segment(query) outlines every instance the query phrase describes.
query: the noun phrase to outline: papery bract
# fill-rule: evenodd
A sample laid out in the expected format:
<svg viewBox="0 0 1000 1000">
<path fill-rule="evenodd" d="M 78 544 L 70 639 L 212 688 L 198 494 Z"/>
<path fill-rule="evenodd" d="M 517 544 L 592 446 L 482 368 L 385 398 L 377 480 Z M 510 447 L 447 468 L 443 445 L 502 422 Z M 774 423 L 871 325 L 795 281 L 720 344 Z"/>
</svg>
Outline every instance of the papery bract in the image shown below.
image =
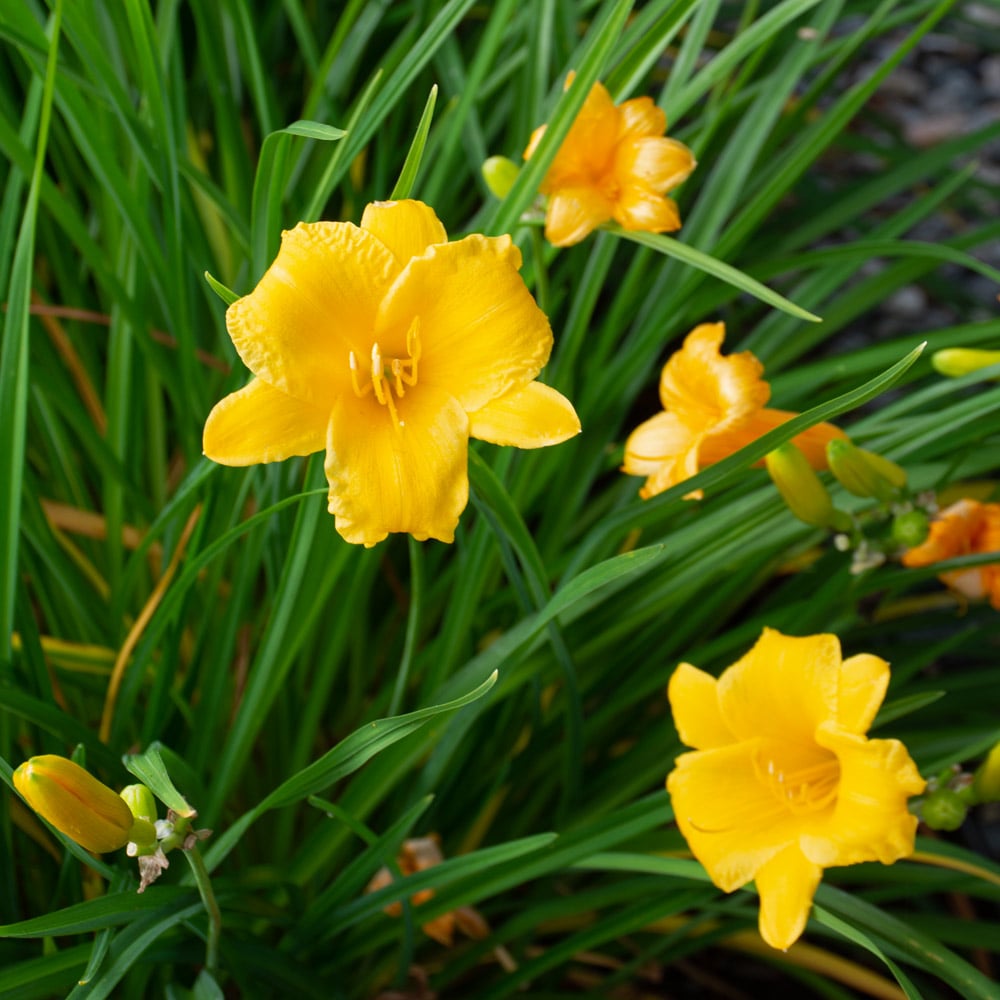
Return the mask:
<svg viewBox="0 0 1000 1000">
<path fill-rule="evenodd" d="M 325 450 L 330 510 L 344 539 L 371 547 L 392 531 L 449 542 L 468 499 L 467 449 L 469 437 L 528 449 L 558 443 L 580 432 L 574 407 L 556 391 L 534 380 L 553 347 L 550 326 L 518 274 L 522 256 L 508 236 L 490 238 L 474 235 L 453 243 L 430 207 L 412 200 L 367 205 L 360 226 L 338 222 L 302 223 L 284 235 L 278 255 L 255 289 L 227 309 L 227 329 L 239 354 L 256 378 L 215 406 L 205 423 L 204 453 L 224 465 L 247 465 Z"/>
<path fill-rule="evenodd" d="M 842 660 L 838 638 L 828 634 L 794 638 L 766 628 L 752 650 L 717 679 L 689 664 L 680 664 L 669 682 L 669 698 L 681 740 L 696 751 L 680 755 L 667 781 L 677 823 L 692 851 L 719 888 L 730 892 L 754 879 L 760 898 L 760 933 L 772 947 L 787 949 L 802 933 L 823 868 L 876 860 L 888 864 L 913 852 L 917 819 L 907 810 L 907 797 L 921 793 L 925 786 L 904 745 L 896 740 L 867 740 L 865 735 L 884 697 L 889 680 L 888 663 L 864 653 Z"/>
<path fill-rule="evenodd" d="M 764 407 L 770 396 L 770 387 L 763 377 L 763 365 L 748 351 L 722 357 L 720 349 L 726 331 L 722 322 L 697 325 L 686 337 L 683 346 L 670 357 L 662 369 L 659 394 L 664 411 L 641 424 L 631 434 L 626 443 L 622 472 L 648 477 L 639 494 L 646 500 L 695 475 L 701 468 L 725 458 L 798 414 Z M 815 470 L 826 468 L 825 448 L 829 440 L 846 436 L 832 424 L 820 423 L 791 439 Z M 700 491 L 692 491 L 691 497 L 700 497 Z"/>
<path fill-rule="evenodd" d="M 689 147 L 664 135 L 667 123 L 664 112 L 647 96 L 615 105 L 605 86 L 595 83 L 543 179 L 539 190 L 548 196 L 545 229 L 546 238 L 556 246 L 568 246 L 579 242 L 598 226 L 612 219 L 628 230 L 658 233 L 679 230 L 681 223 L 676 203 L 665 195 L 686 180 L 697 164 Z M 546 130 L 544 125 L 535 130 L 524 153 L 525 160 L 531 157 Z M 573 80 L 571 73 L 566 82 L 567 89 Z"/>
</svg>

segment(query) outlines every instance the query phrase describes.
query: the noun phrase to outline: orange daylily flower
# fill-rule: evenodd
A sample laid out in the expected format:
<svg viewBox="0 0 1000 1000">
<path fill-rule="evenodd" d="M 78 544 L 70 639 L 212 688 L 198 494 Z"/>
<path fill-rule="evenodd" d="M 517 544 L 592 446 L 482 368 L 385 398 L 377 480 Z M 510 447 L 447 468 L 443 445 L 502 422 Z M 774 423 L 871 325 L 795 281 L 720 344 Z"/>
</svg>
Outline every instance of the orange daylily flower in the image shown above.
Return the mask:
<svg viewBox="0 0 1000 1000">
<path fill-rule="evenodd" d="M 220 401 L 209 414 L 202 439 L 206 456 L 235 467 L 325 451 L 330 508 L 338 531 L 347 541 L 372 546 L 394 531 L 450 542 L 468 498 L 467 448 L 470 437 L 528 449 L 556 444 L 580 432 L 579 420 L 568 399 L 534 379 L 549 358 L 553 340 L 549 324 L 518 273 L 522 256 L 508 235 L 490 239 L 476 234 L 452 243 L 431 208 L 415 200 L 368 204 L 359 227 L 344 222 L 301 223 L 283 236 L 279 254 L 253 291 L 228 307 L 227 329 L 240 356 L 255 377 L 247 386 Z"/>
<path fill-rule="evenodd" d="M 480 939 L 488 937 L 489 927 L 484 918 L 472 907 L 460 907 L 422 925 L 422 931 L 442 945 L 451 946 L 456 927 L 471 938 Z M 405 841 L 396 859 L 400 872 L 404 877 L 438 865 L 444 860 L 436 834 L 428 837 L 415 838 Z M 390 885 L 394 877 L 387 867 L 382 867 L 373 877 L 365 889 L 367 894 Z M 416 907 L 433 897 L 434 889 L 426 888 L 415 893 L 409 900 Z M 401 916 L 402 905 L 395 901 L 383 909 L 389 916 Z"/>
<path fill-rule="evenodd" d="M 691 150 L 681 142 L 665 137 L 666 116 L 648 96 L 629 100 L 617 107 L 604 85 L 595 83 L 549 168 L 539 190 L 548 196 L 545 236 L 555 246 L 568 246 L 582 241 L 593 229 L 612 219 L 628 230 L 658 233 L 678 230 L 681 224 L 676 202 L 664 196 L 683 182 L 697 166 Z M 530 159 L 546 129 L 544 125 L 534 130 L 523 158 Z M 566 89 L 572 82 L 574 74 L 568 74 Z"/>
<path fill-rule="evenodd" d="M 954 590 L 971 599 L 989 598 L 992 607 L 1000 611 L 1000 503 L 983 503 L 966 497 L 943 510 L 930 525 L 928 538 L 920 545 L 907 551 L 901 560 L 904 565 L 911 568 L 928 566 L 943 560 L 980 553 L 998 552 L 998 563 L 945 572 L 939 575 L 939 579 Z"/>
<path fill-rule="evenodd" d="M 628 474 L 648 477 L 639 494 L 646 500 L 695 475 L 703 467 L 723 459 L 798 414 L 765 407 L 771 391 L 763 376 L 763 366 L 750 351 L 723 357 L 719 351 L 726 332 L 723 322 L 698 325 L 685 339 L 683 347 L 669 358 L 661 372 L 660 397 L 665 411 L 642 423 L 627 439 L 622 470 Z M 792 439 L 814 469 L 826 468 L 826 443 L 847 436 L 830 423 L 817 424 Z M 700 498 L 700 490 L 690 495 Z"/>
<path fill-rule="evenodd" d="M 679 756 L 667 782 L 678 827 L 715 884 L 727 893 L 754 880 L 760 897 L 759 933 L 770 946 L 786 950 L 802 934 L 824 868 L 877 860 L 887 865 L 913 852 L 917 819 L 907 809 L 907 799 L 926 787 L 904 745 L 898 740 L 865 738 L 889 684 L 889 665 L 877 656 L 862 653 L 842 660 L 839 639 L 830 633 L 796 638 L 766 628 L 751 651 L 716 678 L 685 662 L 671 676 L 668 693 L 680 739 L 696 750 Z"/>
</svg>

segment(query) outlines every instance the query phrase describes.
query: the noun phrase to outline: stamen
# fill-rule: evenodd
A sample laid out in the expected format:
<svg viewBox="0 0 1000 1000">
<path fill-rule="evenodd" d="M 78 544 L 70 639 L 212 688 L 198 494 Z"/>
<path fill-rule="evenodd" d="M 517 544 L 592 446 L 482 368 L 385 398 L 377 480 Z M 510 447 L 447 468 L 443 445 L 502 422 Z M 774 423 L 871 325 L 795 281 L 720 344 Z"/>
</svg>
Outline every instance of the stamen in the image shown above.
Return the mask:
<svg viewBox="0 0 1000 1000">
<path fill-rule="evenodd" d="M 417 362 L 421 353 L 419 337 L 419 319 L 415 318 L 411 324 L 406 339 L 408 358 L 383 358 L 378 342 L 373 343 L 371 351 L 371 367 L 368 381 L 364 384 L 359 376 L 360 365 L 354 351 L 349 352 L 349 362 L 353 390 L 359 398 L 372 391 L 380 404 L 387 407 L 394 425 L 398 429 L 405 426 L 405 422 L 400 419 L 396 401 L 404 396 L 407 388 L 417 385 Z"/>
</svg>

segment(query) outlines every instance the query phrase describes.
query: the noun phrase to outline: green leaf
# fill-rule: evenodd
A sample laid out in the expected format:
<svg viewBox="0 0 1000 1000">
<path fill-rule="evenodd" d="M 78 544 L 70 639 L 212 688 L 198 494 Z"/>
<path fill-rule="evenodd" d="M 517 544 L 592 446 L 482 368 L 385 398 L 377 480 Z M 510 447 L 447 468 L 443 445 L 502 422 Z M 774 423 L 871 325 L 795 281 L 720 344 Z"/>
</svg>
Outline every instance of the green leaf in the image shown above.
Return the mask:
<svg viewBox="0 0 1000 1000">
<path fill-rule="evenodd" d="M 143 753 L 123 756 L 122 761 L 128 771 L 135 776 L 144 784 L 170 809 L 181 816 L 190 818 L 197 815 L 196 810 L 191 807 L 172 783 L 160 754 L 160 743 L 152 743 Z"/>
<path fill-rule="evenodd" d="M 438 91 L 437 85 L 433 85 L 431 89 L 412 142 L 395 186 L 390 195 L 390 200 L 397 200 L 409 198 L 420 167 L 425 145 L 431 124 Z"/>
<path fill-rule="evenodd" d="M 207 282 L 212 289 L 227 306 L 238 300 L 241 297 L 219 281 L 206 270 L 204 276 Z"/>
</svg>

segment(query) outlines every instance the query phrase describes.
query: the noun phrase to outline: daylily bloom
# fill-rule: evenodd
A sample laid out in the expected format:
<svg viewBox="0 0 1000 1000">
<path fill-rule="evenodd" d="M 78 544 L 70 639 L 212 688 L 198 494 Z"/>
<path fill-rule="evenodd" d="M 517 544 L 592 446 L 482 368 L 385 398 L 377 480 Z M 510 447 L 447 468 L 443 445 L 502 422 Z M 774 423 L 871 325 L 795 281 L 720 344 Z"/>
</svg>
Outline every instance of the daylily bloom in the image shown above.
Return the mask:
<svg viewBox="0 0 1000 1000">
<path fill-rule="evenodd" d="M 700 324 L 687 335 L 682 348 L 670 357 L 661 371 L 660 396 L 664 410 L 635 429 L 626 442 L 622 472 L 648 477 L 639 494 L 646 500 L 695 475 L 701 468 L 725 458 L 798 414 L 764 407 L 770 396 L 770 387 L 763 377 L 763 365 L 748 351 L 723 357 L 719 351 L 726 332 L 723 323 Z M 816 470 L 826 468 L 826 444 L 833 439 L 847 436 L 830 423 L 819 423 L 791 439 Z M 700 491 L 692 491 L 691 497 L 700 497 Z"/>
<path fill-rule="evenodd" d="M 943 560 L 979 553 L 998 552 L 998 562 L 972 568 L 941 573 L 938 578 L 954 590 L 971 599 L 989 598 L 992 607 L 1000 611 L 1000 503 L 983 503 L 966 497 L 941 511 L 936 519 L 930 523 L 928 538 L 920 545 L 907 551 L 901 559 L 906 567 L 924 567 Z"/>
<path fill-rule="evenodd" d="M 786 950 L 803 932 L 823 868 L 877 860 L 887 865 L 912 853 L 917 820 L 907 809 L 907 799 L 926 787 L 904 745 L 896 740 L 867 740 L 865 735 L 884 697 L 889 680 L 888 663 L 866 653 L 842 660 L 838 637 L 827 634 L 793 638 L 767 628 L 750 652 L 716 678 L 684 662 L 671 677 L 668 693 L 680 739 L 696 751 L 680 755 L 667 781 L 678 827 L 716 885 L 728 893 L 754 879 L 760 898 L 759 932 L 770 946 Z"/>
<path fill-rule="evenodd" d="M 57 755 L 43 755 L 30 758 L 15 770 L 13 777 L 15 787 L 31 808 L 62 833 L 88 850 L 98 853 L 106 853 L 124 846 L 132 840 L 146 840 L 153 832 L 152 824 L 141 818 L 134 817 L 127 803 L 116 793 L 71 760 Z"/>
<path fill-rule="evenodd" d="M 579 242 L 601 224 L 613 219 L 627 230 L 659 233 L 679 230 L 681 223 L 676 203 L 664 195 L 681 184 L 697 166 L 691 150 L 681 142 L 665 137 L 666 116 L 648 96 L 629 100 L 617 107 L 604 85 L 595 83 L 542 181 L 539 191 L 549 196 L 546 215 L 545 237 L 556 246 L 568 246 Z M 529 160 L 546 130 L 545 124 L 534 130 L 523 156 Z M 568 90 L 574 76 L 570 73 L 565 85 Z"/>
<path fill-rule="evenodd" d="M 518 274 L 522 257 L 508 236 L 490 239 L 476 234 L 452 243 L 432 209 L 422 203 L 410 200 L 369 204 L 359 227 L 344 222 L 301 223 L 283 236 L 278 256 L 252 292 L 230 305 L 226 315 L 228 333 L 255 379 L 217 404 L 206 421 L 203 444 L 207 456 L 226 465 L 247 465 L 325 450 L 330 510 L 344 539 L 371 547 L 393 531 L 450 542 L 468 498 L 467 450 L 469 437 L 528 449 L 558 443 L 580 432 L 574 407 L 556 391 L 534 380 L 552 350 L 551 328 Z"/>
</svg>

